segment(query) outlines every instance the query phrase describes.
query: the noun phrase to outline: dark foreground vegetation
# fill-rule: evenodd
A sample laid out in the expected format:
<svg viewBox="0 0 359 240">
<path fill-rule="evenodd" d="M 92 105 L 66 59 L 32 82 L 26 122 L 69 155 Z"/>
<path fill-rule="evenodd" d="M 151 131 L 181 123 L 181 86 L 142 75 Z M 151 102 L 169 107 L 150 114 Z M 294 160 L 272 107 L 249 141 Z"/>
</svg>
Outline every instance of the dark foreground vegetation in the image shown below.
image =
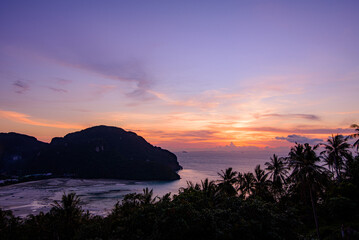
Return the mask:
<svg viewBox="0 0 359 240">
<path fill-rule="evenodd" d="M 122 202 L 115 205 L 111 213 L 107 217 L 94 216 L 82 210 L 79 199 L 75 193 L 65 194 L 60 202 L 54 202 L 52 209 L 47 214 L 31 215 L 24 219 L 14 217 L 10 211 L 0 211 L 0 239 L 159 239 L 277 239 L 359 239 L 359 166 L 358 141 L 351 145 L 347 142 L 348 138 L 337 135 L 331 137 L 327 142 L 313 147 L 308 144 L 295 144 L 286 157 L 273 156 L 263 170 L 260 165 L 255 168 L 254 173 L 239 173 L 230 168 L 220 172 L 218 181 L 204 180 L 197 184 L 189 182 L 187 187 L 180 189 L 178 193 L 172 196 L 168 194 L 160 198 L 153 196 L 152 190 L 144 189 L 142 194 L 135 193 L 126 195 Z M 357 133 L 350 137 L 358 137 Z M 354 125 L 358 132 L 359 127 Z"/>
</svg>

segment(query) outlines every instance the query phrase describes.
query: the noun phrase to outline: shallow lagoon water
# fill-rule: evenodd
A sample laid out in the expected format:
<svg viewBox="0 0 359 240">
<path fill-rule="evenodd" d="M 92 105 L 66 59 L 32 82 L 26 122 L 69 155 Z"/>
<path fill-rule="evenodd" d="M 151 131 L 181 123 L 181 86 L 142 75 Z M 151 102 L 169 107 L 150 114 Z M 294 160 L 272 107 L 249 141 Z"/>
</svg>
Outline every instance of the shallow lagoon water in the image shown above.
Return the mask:
<svg viewBox="0 0 359 240">
<path fill-rule="evenodd" d="M 80 196 L 83 208 L 93 214 L 100 215 L 105 215 L 109 213 L 117 201 L 120 201 L 126 194 L 134 192 L 142 192 L 143 188 L 147 187 L 154 190 L 154 196 L 162 196 L 170 191 L 173 194 L 178 193 L 178 189 L 187 185 L 187 181 L 191 181 L 197 183 L 206 178 L 213 180 L 217 180 L 218 176 L 217 172 L 232 166 L 234 170 L 244 172 L 252 171 L 257 164 L 263 165 L 268 160 L 272 153 L 264 152 L 254 153 L 224 152 L 220 153 L 216 152 L 194 152 L 192 153 L 177 153 L 178 159 L 184 169 L 179 172 L 181 179 L 176 181 L 136 181 L 108 179 L 79 179 L 61 178 L 51 179 L 22 183 L 8 186 L 0 187 L 0 207 L 6 210 L 12 210 L 16 216 L 24 217 L 29 214 L 37 214 L 42 211 L 47 212 L 52 206 L 54 200 L 60 200 L 63 193 L 75 192 Z"/>
</svg>

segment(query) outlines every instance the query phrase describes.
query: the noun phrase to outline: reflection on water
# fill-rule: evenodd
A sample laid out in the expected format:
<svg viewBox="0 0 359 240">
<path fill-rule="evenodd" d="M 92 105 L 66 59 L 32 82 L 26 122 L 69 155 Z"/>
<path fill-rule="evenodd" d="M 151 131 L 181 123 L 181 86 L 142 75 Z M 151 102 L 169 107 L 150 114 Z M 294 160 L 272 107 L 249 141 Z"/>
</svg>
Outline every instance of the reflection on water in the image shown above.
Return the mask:
<svg viewBox="0 0 359 240">
<path fill-rule="evenodd" d="M 142 189 L 147 187 L 154 190 L 154 195 L 161 196 L 169 192 L 176 194 L 178 189 L 187 185 L 187 181 L 198 182 L 206 178 L 213 180 L 217 180 L 217 174 L 221 169 L 225 169 L 232 166 L 235 170 L 243 172 L 252 171 L 256 164 L 262 164 L 269 159 L 270 153 L 263 153 L 250 155 L 242 153 L 212 153 L 181 153 L 177 154 L 180 164 L 185 168 L 179 172 L 181 179 L 176 181 L 150 181 L 148 182 L 136 181 L 98 179 L 52 179 L 23 183 L 2 187 L 0 189 L 0 207 L 7 210 L 12 210 L 16 216 L 25 216 L 29 214 L 37 214 L 41 211 L 45 212 L 49 210 L 54 200 L 60 200 L 63 193 L 76 192 L 81 198 L 83 208 L 91 213 L 101 215 L 106 215 L 113 207 L 115 203 L 123 198 L 127 194 L 133 192 L 142 192 Z"/>
</svg>

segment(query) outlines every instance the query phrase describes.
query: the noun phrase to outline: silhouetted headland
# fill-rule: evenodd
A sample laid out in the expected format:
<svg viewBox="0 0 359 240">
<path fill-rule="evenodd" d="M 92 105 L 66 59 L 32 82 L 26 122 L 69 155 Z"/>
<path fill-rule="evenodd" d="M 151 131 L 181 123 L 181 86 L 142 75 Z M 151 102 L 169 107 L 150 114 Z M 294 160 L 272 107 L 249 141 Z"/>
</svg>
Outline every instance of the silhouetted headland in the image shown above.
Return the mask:
<svg viewBox="0 0 359 240">
<path fill-rule="evenodd" d="M 50 174 L 54 176 L 68 176 L 82 178 L 110 178 L 136 180 L 175 180 L 180 178 L 176 171 L 182 169 L 177 160 L 176 155 L 167 150 L 154 146 L 149 143 L 142 137 L 133 132 L 126 131 L 120 128 L 105 126 L 95 126 L 84 130 L 68 134 L 64 137 L 57 137 L 53 138 L 50 144 L 39 141 L 36 138 L 16 133 L 0 133 L 0 174 L 9 176 L 13 175 L 20 176 L 30 175 L 45 176 Z"/>
</svg>

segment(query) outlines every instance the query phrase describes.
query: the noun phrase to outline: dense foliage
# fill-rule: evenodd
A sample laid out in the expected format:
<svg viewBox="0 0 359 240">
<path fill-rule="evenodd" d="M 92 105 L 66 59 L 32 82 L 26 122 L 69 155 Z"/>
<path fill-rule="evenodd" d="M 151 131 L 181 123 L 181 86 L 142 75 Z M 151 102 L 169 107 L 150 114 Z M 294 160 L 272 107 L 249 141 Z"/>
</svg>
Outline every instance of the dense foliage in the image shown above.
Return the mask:
<svg viewBox="0 0 359 240">
<path fill-rule="evenodd" d="M 220 172 L 218 181 L 210 181 L 206 179 L 196 184 L 190 182 L 175 195 L 168 194 L 161 197 L 153 197 L 153 191 L 146 188 L 141 194 L 135 193 L 126 195 L 122 202 L 117 203 L 107 217 L 94 216 L 82 210 L 79 197 L 75 193 L 65 194 L 60 202 L 54 202 L 51 212 L 31 215 L 24 219 L 14 217 L 11 211 L 0 211 L 0 239 L 149 239 L 174 239 L 333 239 L 359 239 L 359 188 L 359 157 L 356 146 L 351 146 L 343 136 L 338 135 L 331 138 L 325 143 L 314 147 L 307 144 L 297 144 L 291 148 L 287 157 L 280 157 L 275 155 L 265 164 L 266 168 L 256 167 L 253 172 L 241 173 L 229 168 Z"/>
</svg>

